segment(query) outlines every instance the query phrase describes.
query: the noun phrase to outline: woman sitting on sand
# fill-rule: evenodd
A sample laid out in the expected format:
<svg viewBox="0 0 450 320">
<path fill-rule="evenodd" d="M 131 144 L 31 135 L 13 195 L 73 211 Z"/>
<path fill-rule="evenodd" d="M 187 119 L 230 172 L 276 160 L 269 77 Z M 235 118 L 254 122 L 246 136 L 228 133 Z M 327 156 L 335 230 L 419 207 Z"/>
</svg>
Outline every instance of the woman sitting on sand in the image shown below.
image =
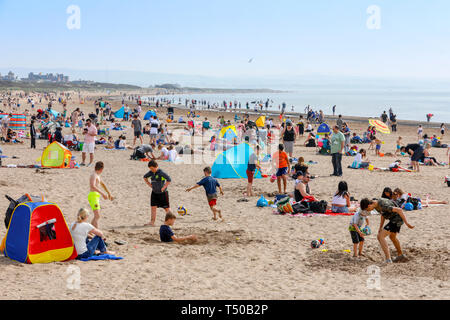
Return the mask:
<svg viewBox="0 0 450 320">
<path fill-rule="evenodd" d="M 438 166 L 439 162 L 435 159 L 437 158 L 432 157 L 430 153 L 431 148 L 432 148 L 430 143 L 426 143 L 422 158 L 420 159 L 425 165 Z"/>
<path fill-rule="evenodd" d="M 391 188 L 387 187 L 383 190 L 381 198 L 391 200 L 393 200 L 393 192 Z"/>
<path fill-rule="evenodd" d="M 19 141 L 17 138 L 17 133 L 10 129 L 8 129 L 6 138 L 5 142 L 8 143 L 23 143 L 23 141 Z"/>
<path fill-rule="evenodd" d="M 306 140 L 304 144 L 305 147 L 316 147 L 316 143 L 313 133 L 310 132 L 307 139 Z"/>
<path fill-rule="evenodd" d="M 332 209 L 331 209 L 333 213 L 351 213 L 356 211 L 356 207 L 351 207 L 350 196 L 347 183 L 345 181 L 341 181 L 338 185 L 338 190 L 334 196 L 332 200 Z"/>
<path fill-rule="evenodd" d="M 369 167 L 370 163 L 368 159 L 367 158 L 366 150 L 364 149 L 360 149 L 360 150 L 357 154 L 354 159 L 354 161 L 351 166 L 353 168 L 365 168 Z M 366 161 L 363 161 L 364 160 Z"/>
<path fill-rule="evenodd" d="M 77 216 L 77 222 L 75 222 L 71 225 L 70 229 L 76 250 L 78 254 L 77 259 L 85 259 L 95 255 L 99 253 L 104 254 L 116 254 L 113 252 L 108 251 L 104 242 L 105 238 L 102 232 L 87 222 L 88 218 L 88 211 L 85 209 L 80 209 Z M 94 237 L 90 240 L 88 239 L 88 235 L 93 235 Z"/>
</svg>

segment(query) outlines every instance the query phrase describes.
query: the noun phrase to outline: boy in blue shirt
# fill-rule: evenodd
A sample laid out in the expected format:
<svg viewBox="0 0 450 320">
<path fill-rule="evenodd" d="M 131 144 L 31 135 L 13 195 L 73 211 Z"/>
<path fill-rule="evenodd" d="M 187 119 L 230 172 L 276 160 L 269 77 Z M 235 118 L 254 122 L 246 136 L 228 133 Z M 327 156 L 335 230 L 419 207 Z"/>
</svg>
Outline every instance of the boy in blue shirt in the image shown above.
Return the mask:
<svg viewBox="0 0 450 320">
<path fill-rule="evenodd" d="M 193 187 L 187 189 L 186 191 L 189 192 L 192 190 L 203 186 L 206 192 L 206 196 L 210 207 L 214 215 L 214 220 L 218 220 L 216 216 L 218 214 L 220 219 L 224 220 L 221 214 L 221 210 L 216 208 L 217 202 L 217 193 L 216 189 L 219 188 L 221 195 L 224 195 L 223 190 L 219 183 L 216 179 L 211 176 L 212 171 L 210 167 L 206 167 L 204 170 L 205 177 Z"/>
<path fill-rule="evenodd" d="M 165 218 L 165 222 L 160 228 L 160 238 L 162 242 L 176 242 L 178 243 L 186 241 L 190 241 L 194 242 L 198 240 L 197 239 L 196 235 L 192 235 L 185 237 L 180 237 L 180 238 L 175 236 L 171 228 L 174 224 L 176 219 L 176 216 L 170 212 L 168 213 L 167 213 Z"/>
</svg>

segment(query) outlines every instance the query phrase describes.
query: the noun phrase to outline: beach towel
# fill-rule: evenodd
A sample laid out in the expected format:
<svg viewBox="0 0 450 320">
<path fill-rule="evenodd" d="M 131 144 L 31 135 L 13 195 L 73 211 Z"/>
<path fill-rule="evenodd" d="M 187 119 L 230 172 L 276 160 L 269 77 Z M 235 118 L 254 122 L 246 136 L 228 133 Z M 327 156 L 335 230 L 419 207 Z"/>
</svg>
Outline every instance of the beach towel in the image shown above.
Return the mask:
<svg viewBox="0 0 450 320">
<path fill-rule="evenodd" d="M 352 216 L 355 214 L 353 213 L 335 213 L 330 210 L 328 210 L 324 213 L 307 213 L 301 214 L 303 213 L 295 214 L 291 214 L 288 216 L 295 217 L 303 217 L 322 216 Z M 284 215 L 284 213 L 280 213 L 278 210 L 274 210 L 273 213 L 273 214 L 278 215 Z"/>
<path fill-rule="evenodd" d="M 109 260 L 119 260 L 123 259 L 122 257 L 118 257 L 114 255 L 104 254 L 96 256 L 92 256 L 88 258 L 80 259 L 80 260 L 85 262 L 88 261 L 92 261 Z"/>
</svg>

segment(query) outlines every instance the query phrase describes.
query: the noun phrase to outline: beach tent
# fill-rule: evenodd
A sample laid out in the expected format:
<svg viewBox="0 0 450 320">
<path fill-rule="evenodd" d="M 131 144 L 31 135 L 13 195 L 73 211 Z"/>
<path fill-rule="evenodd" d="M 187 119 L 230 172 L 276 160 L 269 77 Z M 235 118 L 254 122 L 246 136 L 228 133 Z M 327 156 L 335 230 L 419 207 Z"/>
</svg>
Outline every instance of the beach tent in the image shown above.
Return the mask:
<svg viewBox="0 0 450 320">
<path fill-rule="evenodd" d="M 50 109 L 49 112 L 54 118 L 57 118 L 59 116 L 59 112 L 56 111 L 52 109 Z"/>
<path fill-rule="evenodd" d="M 256 126 L 262 128 L 260 127 L 265 127 L 265 125 L 266 117 L 264 116 L 259 117 L 256 121 Z"/>
<path fill-rule="evenodd" d="M 116 112 L 114 113 L 114 117 L 117 118 L 123 119 L 125 114 L 125 107 L 121 107 L 121 109 L 120 109 Z"/>
<path fill-rule="evenodd" d="M 144 117 L 144 120 L 150 120 L 151 117 L 154 116 L 156 117 L 157 116 L 155 111 L 151 110 L 147 111 L 147 112 Z"/>
<path fill-rule="evenodd" d="M 63 215 L 59 207 L 55 204 L 44 202 L 26 202 L 18 205 L 13 211 L 6 236 L 2 244 L 2 248 L 5 256 L 17 261 L 28 264 L 58 262 L 63 261 L 72 260 L 76 258 L 77 254 L 72 237 Z"/>
<path fill-rule="evenodd" d="M 237 138 L 237 133 L 236 129 L 234 125 L 230 125 L 232 126 L 225 127 L 220 130 L 219 134 L 219 138 L 221 138 L 231 141 L 235 138 Z"/>
<path fill-rule="evenodd" d="M 49 168 L 67 168 L 70 166 L 70 162 L 72 157 L 71 151 L 63 145 L 55 141 L 44 149 L 41 158 L 41 163 L 42 167 Z"/>
<path fill-rule="evenodd" d="M 317 133 L 318 135 L 322 135 L 329 134 L 331 133 L 331 129 L 330 128 L 326 123 L 322 123 L 318 128 Z"/>
<path fill-rule="evenodd" d="M 9 121 L 9 128 L 14 131 L 24 131 L 27 129 L 26 122 L 26 116 L 23 114 L 12 114 Z"/>
<path fill-rule="evenodd" d="M 247 178 L 246 171 L 248 162 L 250 155 L 254 153 L 253 149 L 247 143 L 243 143 L 239 145 L 234 147 L 233 147 L 218 155 L 212 167 L 212 176 L 216 178 L 225 179 L 242 179 Z M 255 178 L 262 178 L 261 172 L 258 169 L 255 173 Z"/>
</svg>

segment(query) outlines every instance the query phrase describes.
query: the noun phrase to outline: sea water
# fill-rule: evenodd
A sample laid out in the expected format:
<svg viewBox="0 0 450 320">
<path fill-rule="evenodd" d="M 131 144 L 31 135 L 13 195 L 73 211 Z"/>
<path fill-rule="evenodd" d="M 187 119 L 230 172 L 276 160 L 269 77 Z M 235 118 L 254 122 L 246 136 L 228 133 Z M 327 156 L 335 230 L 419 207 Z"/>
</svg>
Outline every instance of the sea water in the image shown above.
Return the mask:
<svg viewBox="0 0 450 320">
<path fill-rule="evenodd" d="M 341 114 L 347 116 L 379 117 L 385 110 L 388 114 L 390 107 L 400 120 L 407 120 L 426 121 L 426 114 L 430 113 L 434 115 L 431 121 L 450 123 L 450 87 L 434 85 L 369 85 L 347 84 L 338 85 L 316 84 L 307 84 L 295 87 L 290 86 L 288 89 L 276 88 L 285 91 L 280 93 L 225 93 L 195 94 L 183 94 L 166 96 L 162 95 L 157 97 L 172 99 L 177 103 L 185 104 L 185 99 L 202 101 L 206 101 L 211 104 L 218 104 L 223 108 L 223 102 L 233 102 L 241 103 L 241 109 L 246 109 L 246 103 L 249 102 L 249 107 L 252 111 L 255 106 L 254 102 L 260 102 L 264 103 L 269 99 L 269 110 L 278 111 L 284 102 L 286 106 L 286 112 L 291 112 L 294 106 L 294 112 L 303 112 L 309 104 L 315 112 L 321 110 L 326 114 L 332 114 L 332 107 L 336 104 L 336 115 Z"/>
</svg>

